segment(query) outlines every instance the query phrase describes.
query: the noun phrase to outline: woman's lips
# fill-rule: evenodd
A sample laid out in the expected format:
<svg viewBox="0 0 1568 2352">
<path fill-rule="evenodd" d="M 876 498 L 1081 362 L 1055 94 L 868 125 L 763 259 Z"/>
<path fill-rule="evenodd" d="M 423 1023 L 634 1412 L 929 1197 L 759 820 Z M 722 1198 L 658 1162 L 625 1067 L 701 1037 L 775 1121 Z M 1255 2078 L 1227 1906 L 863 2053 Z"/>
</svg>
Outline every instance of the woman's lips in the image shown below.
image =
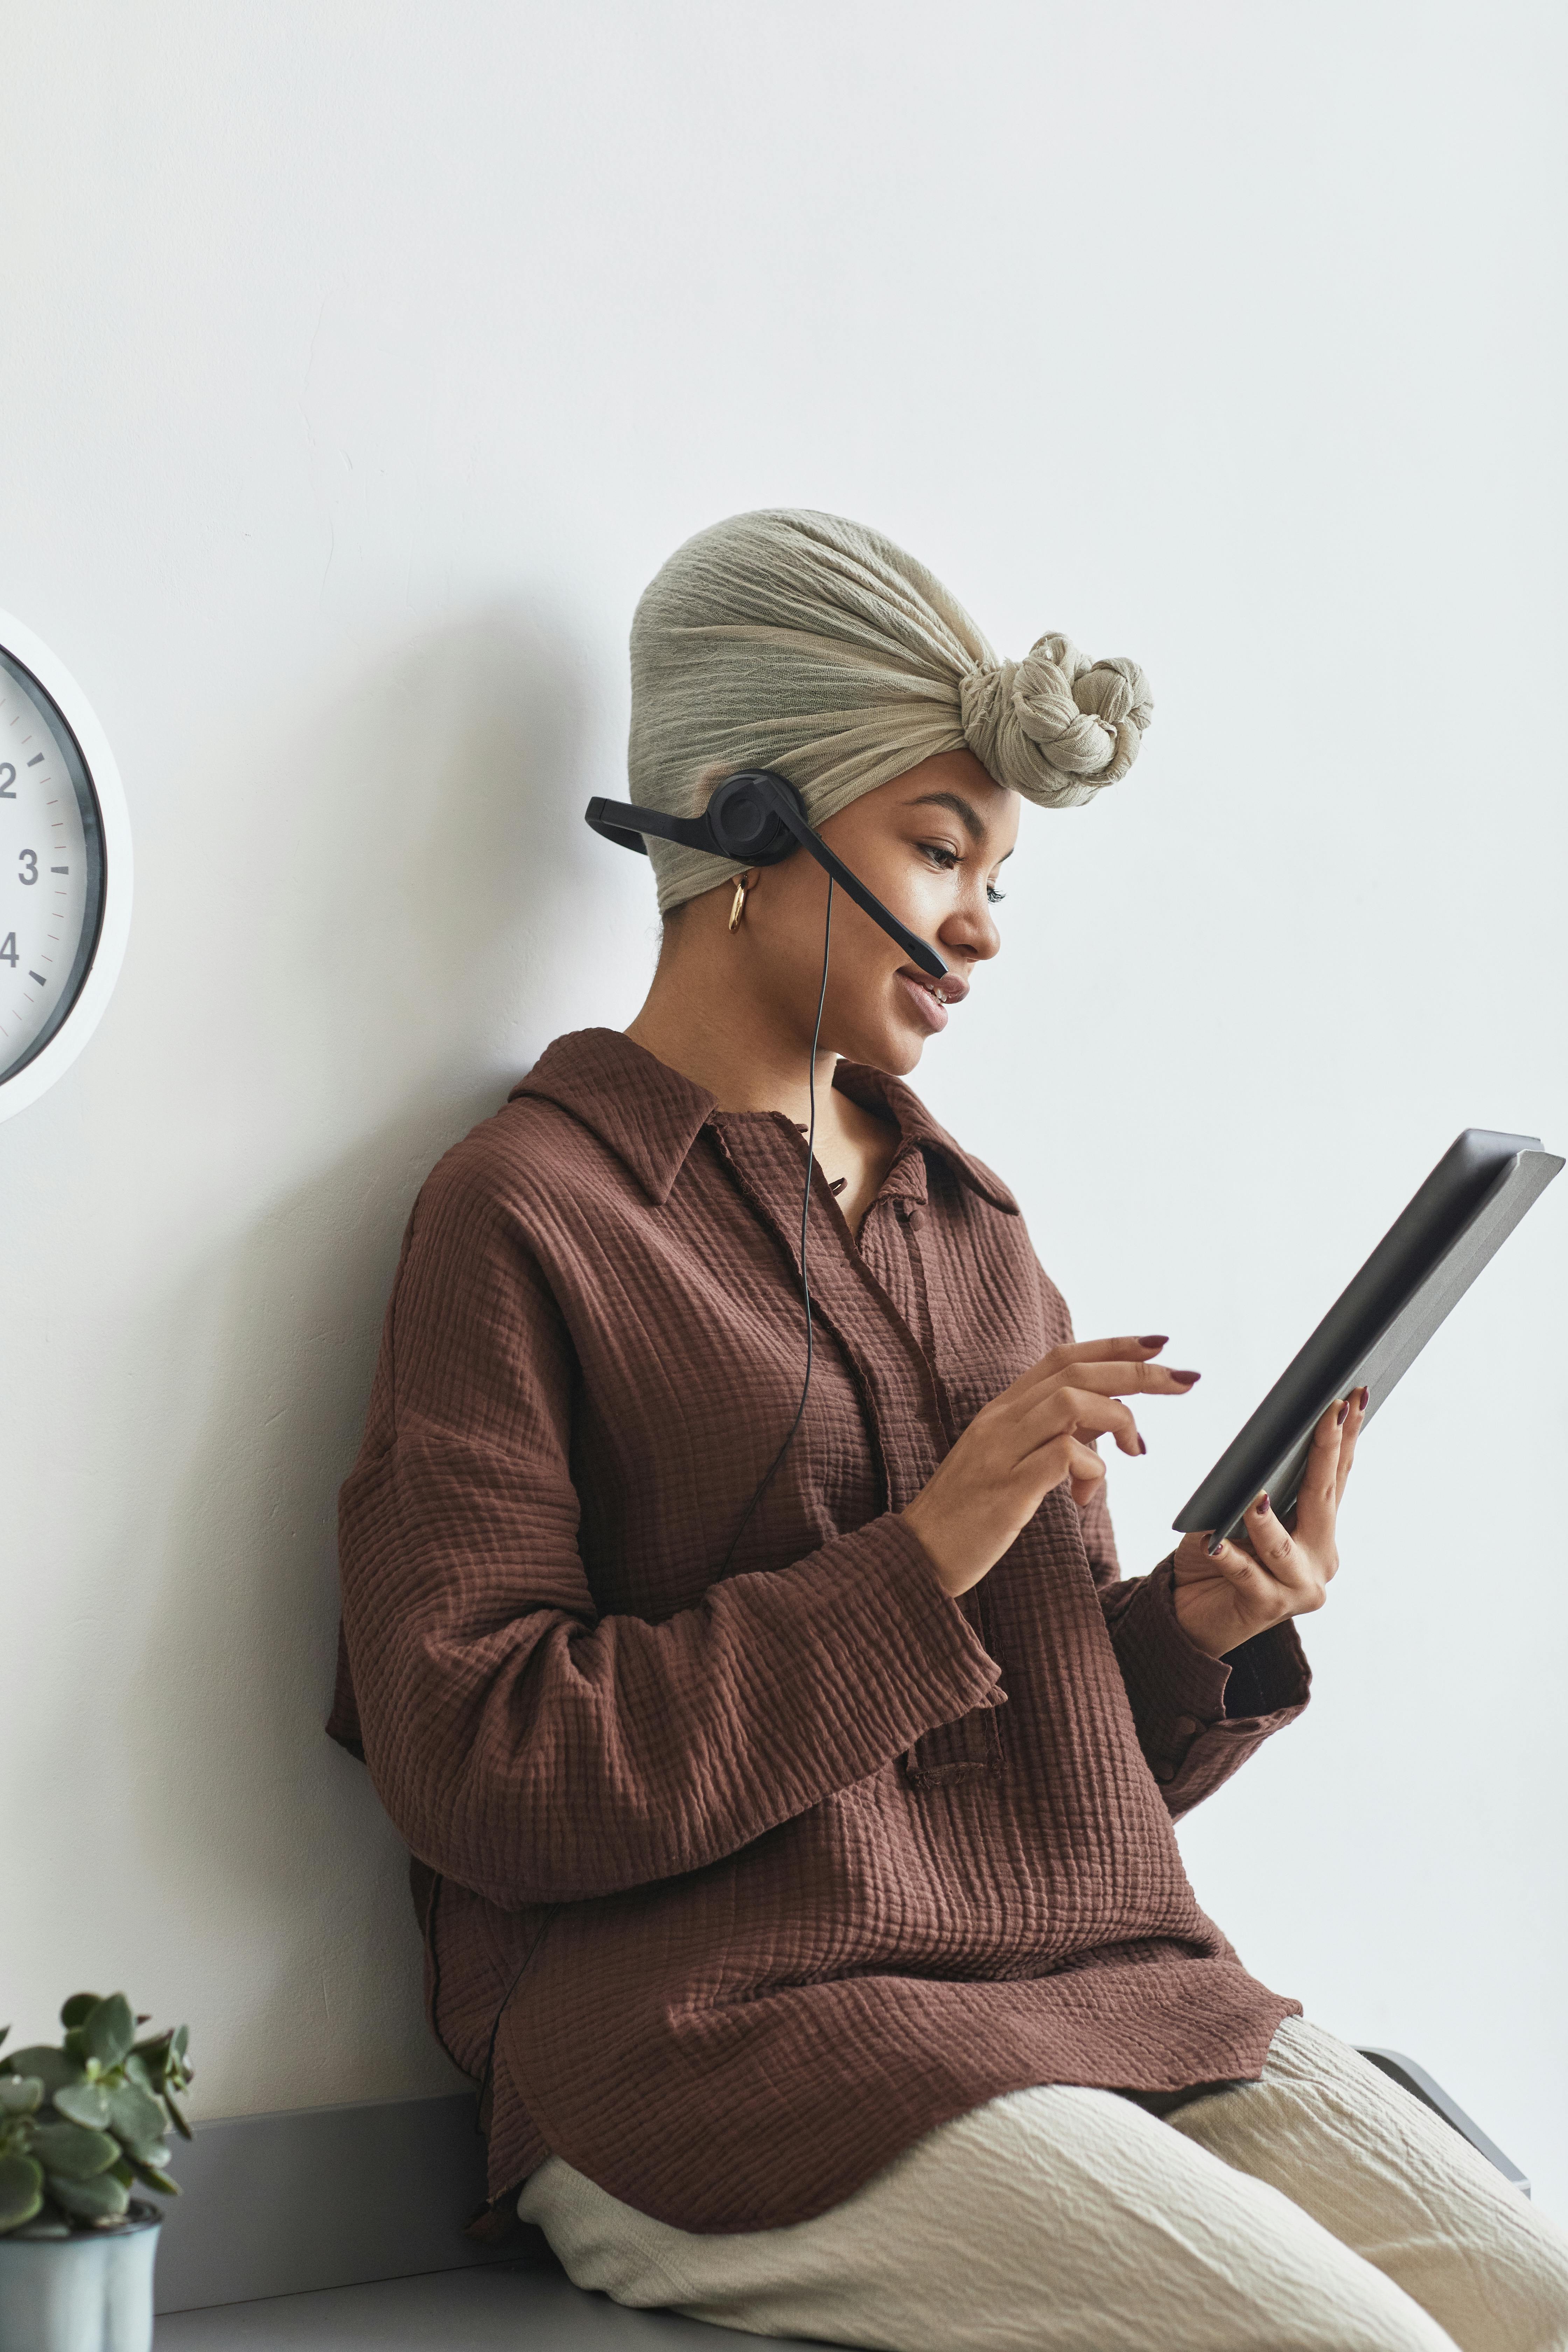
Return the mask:
<svg viewBox="0 0 1568 2352">
<path fill-rule="evenodd" d="M 941 980 L 930 979 L 910 967 L 900 968 L 895 976 L 903 988 L 916 1018 L 932 1034 L 942 1031 L 947 1024 L 949 1005 L 962 1001 L 968 992 L 968 983 L 952 973 Z"/>
</svg>

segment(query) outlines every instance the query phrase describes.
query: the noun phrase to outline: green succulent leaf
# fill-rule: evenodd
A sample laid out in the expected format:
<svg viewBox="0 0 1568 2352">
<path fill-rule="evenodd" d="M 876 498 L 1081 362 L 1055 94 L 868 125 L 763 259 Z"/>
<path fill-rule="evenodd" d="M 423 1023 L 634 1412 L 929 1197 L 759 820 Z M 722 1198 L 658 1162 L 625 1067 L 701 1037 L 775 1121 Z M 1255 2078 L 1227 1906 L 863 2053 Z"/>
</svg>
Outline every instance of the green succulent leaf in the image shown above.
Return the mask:
<svg viewBox="0 0 1568 2352">
<path fill-rule="evenodd" d="M 188 2141 L 192 2139 L 194 2136 L 191 2128 L 176 2103 L 165 2088 L 163 2095 L 163 2102 L 174 2128 L 181 2137 Z"/>
<path fill-rule="evenodd" d="M 128 2188 L 107 2168 L 87 2179 L 65 2177 L 49 2170 L 47 2185 L 50 2195 L 73 2219 L 93 2222 L 121 2217 L 128 2209 L 130 2200 Z"/>
<path fill-rule="evenodd" d="M 68 2238 L 70 2233 L 69 2224 L 64 2212 L 45 2195 L 39 2213 L 13 2234 L 24 2240 Z"/>
<path fill-rule="evenodd" d="M 100 2131 L 110 2121 L 110 2094 L 101 2084 L 85 2081 L 79 2084 L 66 2085 L 56 2093 L 52 2102 L 58 2115 L 73 2124 Z"/>
<path fill-rule="evenodd" d="M 142 2063 L 154 2089 L 162 2093 L 171 2086 L 183 2091 L 190 2083 L 192 2071 L 186 2061 L 185 2053 L 188 2043 L 188 2027 L 182 2026 L 158 2037 L 137 2043 L 133 2053 Z"/>
<path fill-rule="evenodd" d="M 66 2122 L 36 2125 L 32 2136 L 33 2151 L 50 2177 L 52 2194 L 59 2180 L 84 2180 L 101 2172 L 117 2161 L 121 2152 L 117 2142 L 107 2133 Z"/>
<path fill-rule="evenodd" d="M 140 2045 L 127 2056 L 121 2070 L 125 2079 L 151 2092 L 154 2092 L 156 2087 L 153 2074 L 146 2063 Z"/>
<path fill-rule="evenodd" d="M 97 2001 L 79 2027 L 86 2044 L 85 2056 L 95 2059 L 105 2068 L 118 2067 L 132 2050 L 135 2037 L 134 2017 L 124 1994 L 117 1993 Z"/>
<path fill-rule="evenodd" d="M 169 2126 L 163 2102 L 135 2083 L 128 2080 L 108 2090 L 104 2098 L 106 2113 L 102 2119 L 121 2140 L 138 2154 L 144 2144 L 162 2141 Z"/>
<path fill-rule="evenodd" d="M 44 2180 L 43 2169 L 33 2158 L 19 2155 L 0 2156 L 0 2233 L 7 2232 L 32 2220 L 42 2209 Z"/>
<path fill-rule="evenodd" d="M 22 2075 L 0 2077 L 0 2116 L 22 2116 L 35 2112 L 43 2102 L 45 2085 L 37 2076 Z"/>
<path fill-rule="evenodd" d="M 52 2099 L 58 2089 L 85 2079 L 85 2069 L 59 2050 L 47 2045 L 33 2045 L 15 2053 L 11 2063 L 16 2073 L 36 2077 L 43 2082 L 45 2099 Z"/>
<path fill-rule="evenodd" d="M 73 1995 L 64 2003 L 59 2013 L 60 2023 L 68 2031 L 82 2026 L 92 2011 L 100 2005 L 101 1995 L 83 1992 Z"/>
<path fill-rule="evenodd" d="M 165 2195 L 178 2196 L 180 2188 L 160 2163 L 152 2160 L 133 2159 L 132 2168 L 137 2180 Z"/>
</svg>

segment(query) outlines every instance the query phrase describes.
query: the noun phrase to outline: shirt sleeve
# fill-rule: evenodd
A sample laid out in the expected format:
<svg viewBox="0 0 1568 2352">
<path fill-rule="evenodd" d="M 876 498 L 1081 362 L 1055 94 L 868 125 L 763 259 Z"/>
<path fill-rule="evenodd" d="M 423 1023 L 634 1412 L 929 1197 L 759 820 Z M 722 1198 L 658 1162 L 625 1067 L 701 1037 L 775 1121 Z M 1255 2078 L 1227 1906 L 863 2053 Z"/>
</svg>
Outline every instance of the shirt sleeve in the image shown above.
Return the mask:
<svg viewBox="0 0 1568 2352">
<path fill-rule="evenodd" d="M 1179 1818 L 1228 1780 L 1265 1739 L 1300 1716 L 1310 1696 L 1310 1671 L 1293 1622 L 1288 1619 L 1253 1637 L 1217 1660 L 1191 1642 L 1174 1612 L 1173 1553 L 1147 1577 L 1100 1585 L 1100 1595 L 1143 1753 L 1173 1818 Z"/>
<path fill-rule="evenodd" d="M 505 1908 L 614 1894 L 715 1863 L 901 1754 L 927 1731 L 997 1699 L 1000 1670 L 900 1518 L 886 1514 L 781 1570 L 723 1578 L 694 1605 L 659 1622 L 596 1612 L 577 1546 L 578 1500 L 569 1472 L 574 1356 L 554 1298 L 512 1211 L 477 1183 L 436 1171 L 415 1207 L 388 1311 L 364 1443 L 339 1500 L 344 1644 L 366 1761 L 384 1804 L 416 1856 Z"/>
<path fill-rule="evenodd" d="M 1267 1629 L 1217 1660 L 1198 1647 L 1183 1629 L 1174 1606 L 1173 1552 L 1146 1577 L 1122 1579 L 1103 1482 L 1079 1513 L 1084 1545 L 1134 1718 L 1141 1748 L 1173 1818 L 1179 1818 L 1230 1778 L 1266 1738 L 1299 1717 L 1310 1698 L 1311 1673 L 1293 1620 Z M 1047 1327 L 1072 1332 L 1064 1301 L 1042 1269 Z"/>
</svg>

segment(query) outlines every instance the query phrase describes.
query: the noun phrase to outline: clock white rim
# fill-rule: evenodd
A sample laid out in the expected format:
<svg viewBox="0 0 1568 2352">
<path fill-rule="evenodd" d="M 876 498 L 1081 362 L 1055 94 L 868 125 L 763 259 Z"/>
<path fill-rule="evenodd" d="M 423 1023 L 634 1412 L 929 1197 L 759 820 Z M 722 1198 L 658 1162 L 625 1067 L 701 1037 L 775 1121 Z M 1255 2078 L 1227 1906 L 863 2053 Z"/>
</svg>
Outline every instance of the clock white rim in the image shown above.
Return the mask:
<svg viewBox="0 0 1568 2352">
<path fill-rule="evenodd" d="M 128 811 L 117 764 L 89 700 L 65 665 L 27 626 L 0 609 L 0 645 L 30 672 L 61 710 L 75 735 L 97 799 L 103 835 L 106 884 L 100 929 L 93 961 L 74 1003 L 53 1038 L 10 1079 L 0 1079 L 0 1121 L 26 1108 L 60 1077 L 85 1047 L 101 1017 L 119 975 L 129 930 L 132 892 L 132 852 Z"/>
</svg>

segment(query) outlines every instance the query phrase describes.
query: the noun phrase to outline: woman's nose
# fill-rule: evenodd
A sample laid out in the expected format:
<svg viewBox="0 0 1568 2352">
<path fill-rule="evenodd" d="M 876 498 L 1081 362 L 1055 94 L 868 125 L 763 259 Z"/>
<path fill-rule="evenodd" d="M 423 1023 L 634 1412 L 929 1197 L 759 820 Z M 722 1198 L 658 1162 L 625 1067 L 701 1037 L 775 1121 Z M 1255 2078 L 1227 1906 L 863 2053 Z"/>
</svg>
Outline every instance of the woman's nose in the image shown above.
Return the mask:
<svg viewBox="0 0 1568 2352">
<path fill-rule="evenodd" d="M 1002 940 L 986 901 L 983 899 L 952 909 L 936 934 L 940 945 L 968 961 L 989 960 L 999 951 Z"/>
</svg>

